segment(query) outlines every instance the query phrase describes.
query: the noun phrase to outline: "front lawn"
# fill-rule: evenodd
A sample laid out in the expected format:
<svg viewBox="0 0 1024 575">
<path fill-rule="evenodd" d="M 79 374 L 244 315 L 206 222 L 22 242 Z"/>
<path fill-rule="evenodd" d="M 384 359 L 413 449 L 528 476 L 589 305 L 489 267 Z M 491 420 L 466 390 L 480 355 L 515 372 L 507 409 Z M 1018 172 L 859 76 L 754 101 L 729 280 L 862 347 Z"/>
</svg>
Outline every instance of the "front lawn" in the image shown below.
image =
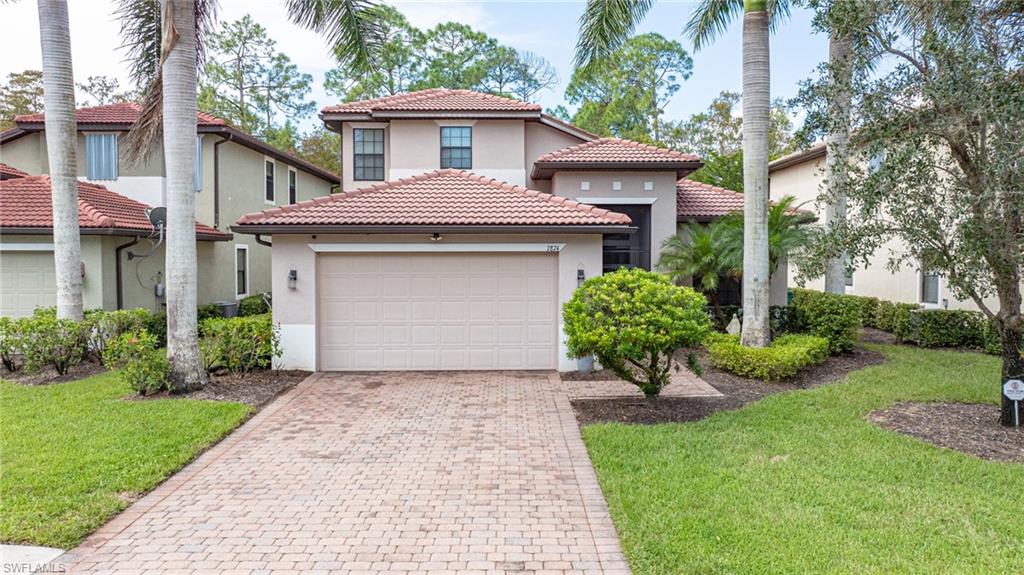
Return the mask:
<svg viewBox="0 0 1024 575">
<path fill-rule="evenodd" d="M 698 422 L 652 426 L 605 424 L 584 427 L 584 437 L 627 556 L 634 573 L 1015 573 L 1024 571 L 1024 516 L 1021 512 L 1024 465 L 984 461 L 876 427 L 864 419 L 868 413 L 900 401 L 996 403 L 999 359 L 982 355 L 891 346 L 871 346 L 889 356 L 887 363 L 852 373 L 843 383 L 774 395 L 734 412 L 722 412 Z"/>
<path fill-rule="evenodd" d="M 132 392 L 110 372 L 77 381 L 43 386 L 25 386 L 0 380 L 0 542 L 25 543 L 70 548 L 144 493 L 148 491 L 242 422 L 251 409 L 243 404 L 179 399 L 132 401 L 123 399 Z"/>
</svg>

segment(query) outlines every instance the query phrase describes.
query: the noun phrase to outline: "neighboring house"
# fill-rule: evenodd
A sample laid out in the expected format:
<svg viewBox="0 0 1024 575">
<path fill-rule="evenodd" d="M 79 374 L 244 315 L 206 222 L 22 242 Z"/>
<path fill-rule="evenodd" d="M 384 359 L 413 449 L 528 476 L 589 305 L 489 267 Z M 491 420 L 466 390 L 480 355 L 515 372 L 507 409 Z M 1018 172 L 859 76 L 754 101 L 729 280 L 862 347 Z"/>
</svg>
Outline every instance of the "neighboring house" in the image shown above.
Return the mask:
<svg viewBox="0 0 1024 575">
<path fill-rule="evenodd" d="M 688 185 L 682 178 L 703 165 L 696 156 L 614 138 L 600 138 L 543 114 L 538 105 L 462 90 L 436 89 L 326 107 L 321 114 L 328 128 L 342 134 L 343 193 L 245 215 L 231 228 L 238 234 L 273 235 L 274 320 L 280 324 L 284 367 L 322 370 L 573 369 L 576 363 L 567 357 L 561 323 L 561 306 L 583 280 L 627 265 L 650 269 L 657 261 L 659 246 L 696 212 L 707 219 L 726 214 L 742 202 L 737 193 Z"/>
<path fill-rule="evenodd" d="M 224 230 L 243 214 L 274 205 L 282 205 L 330 194 L 340 184 L 337 176 L 270 146 L 208 114 L 197 115 L 196 220 L 215 230 Z M 80 181 L 101 185 L 113 192 L 147 206 L 163 206 L 166 202 L 165 179 L 162 150 L 160 144 L 138 167 L 126 163 L 121 140 L 139 115 L 139 106 L 133 103 L 119 103 L 76 110 L 78 134 L 78 174 Z M 235 236 L 232 241 L 200 246 L 198 298 L 200 304 L 229 301 L 270 290 L 270 249 L 249 236 Z M 16 126 L 0 134 L 0 161 L 26 174 L 47 174 L 48 166 L 43 113 L 15 117 Z M 139 306 L 159 310 L 163 303 L 156 290 L 163 280 L 163 265 L 154 258 L 122 260 L 126 281 L 146 287 L 147 297 L 127 296 L 123 304 L 128 307 Z M 15 232 L 4 230 L 0 251 L 22 240 Z M 86 300 L 86 307 L 102 306 L 111 310 L 117 305 L 110 295 L 101 302 Z M 144 242 L 130 251 L 146 251 Z M 0 314 L 8 315 L 14 312 L 3 306 Z"/>
<path fill-rule="evenodd" d="M 846 276 L 846 293 L 874 297 L 896 302 L 918 303 L 926 307 L 978 310 L 977 306 L 971 301 L 958 300 L 950 293 L 942 276 L 916 266 L 904 264 L 897 273 L 886 268 L 891 254 L 905 253 L 904 243 L 894 239 L 888 242 L 869 258 L 867 266 L 860 266 Z M 796 197 L 799 203 L 806 203 L 805 208 L 814 211 L 820 221 L 824 221 L 824 206 L 817 202 L 818 196 L 822 193 L 825 176 L 826 147 L 824 143 L 818 143 L 804 150 L 799 151 L 769 162 L 770 193 L 774 200 L 788 195 Z M 807 287 L 821 291 L 824 286 L 824 279 L 820 277 L 807 281 Z M 789 283 L 795 283 L 798 270 L 790 269 Z"/>
<path fill-rule="evenodd" d="M 85 308 L 115 309 L 154 306 L 154 284 L 159 283 L 164 268 L 164 248 L 142 240 L 153 239 L 154 231 L 147 214 L 149 206 L 115 193 L 102 186 L 81 182 L 77 186 L 82 259 L 83 303 Z M 53 253 L 51 188 L 49 176 L 6 177 L 14 170 L 0 163 L 0 172 L 4 177 L 0 184 L 0 307 L 5 315 L 17 317 L 31 315 L 35 308 L 54 305 L 56 290 Z M 200 262 L 210 262 L 216 243 L 225 243 L 232 239 L 232 235 L 197 223 L 195 232 L 198 242 L 197 250 Z M 200 265 L 200 284 L 212 281 L 213 269 L 208 265 Z"/>
</svg>

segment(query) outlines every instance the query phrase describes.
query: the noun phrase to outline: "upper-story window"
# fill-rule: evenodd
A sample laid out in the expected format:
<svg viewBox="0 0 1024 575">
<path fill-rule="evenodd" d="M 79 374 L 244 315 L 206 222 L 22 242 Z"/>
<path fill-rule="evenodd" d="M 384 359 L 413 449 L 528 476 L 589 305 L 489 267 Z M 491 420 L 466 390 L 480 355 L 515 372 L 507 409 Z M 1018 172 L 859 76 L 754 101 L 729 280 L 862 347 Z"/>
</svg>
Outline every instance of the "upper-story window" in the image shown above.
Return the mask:
<svg viewBox="0 0 1024 575">
<path fill-rule="evenodd" d="M 379 181 L 384 181 L 384 129 L 353 128 L 353 179 L 358 181 L 362 180 Z"/>
<path fill-rule="evenodd" d="M 272 204 L 275 203 L 275 162 L 271 159 L 265 159 L 265 201 Z"/>
<path fill-rule="evenodd" d="M 116 180 L 118 176 L 118 153 L 117 134 L 86 134 L 86 175 L 88 180 Z"/>
<path fill-rule="evenodd" d="M 297 171 L 289 167 L 288 172 L 288 198 L 289 204 L 295 204 L 297 201 Z"/>
<path fill-rule="evenodd" d="M 440 168 L 472 169 L 472 138 L 471 127 L 442 126 L 441 131 L 441 157 Z"/>
</svg>

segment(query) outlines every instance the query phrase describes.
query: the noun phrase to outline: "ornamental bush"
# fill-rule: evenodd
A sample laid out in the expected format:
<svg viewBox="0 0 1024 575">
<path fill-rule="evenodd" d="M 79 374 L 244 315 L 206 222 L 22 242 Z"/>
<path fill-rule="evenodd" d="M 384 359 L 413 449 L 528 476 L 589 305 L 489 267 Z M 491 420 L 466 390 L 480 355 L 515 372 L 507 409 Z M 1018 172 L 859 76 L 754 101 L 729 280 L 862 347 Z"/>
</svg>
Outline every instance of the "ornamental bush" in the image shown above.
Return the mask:
<svg viewBox="0 0 1024 575">
<path fill-rule="evenodd" d="M 106 347 L 104 360 L 107 367 L 119 369 L 118 376 L 134 391 L 142 395 L 158 392 L 167 389 L 170 366 L 164 350 L 156 348 L 157 338 L 144 329 L 131 332 L 125 332 L 111 339 Z"/>
<path fill-rule="evenodd" d="M 704 341 L 711 363 L 716 367 L 743 377 L 774 381 L 791 377 L 806 367 L 824 362 L 829 356 L 829 340 L 820 336 L 791 334 L 782 336 L 774 340 L 770 346 L 762 348 L 747 347 L 740 344 L 738 336 L 723 334 L 715 334 Z"/>
<path fill-rule="evenodd" d="M 16 371 L 24 365 L 24 345 L 25 333 L 24 328 L 25 322 L 21 320 L 16 320 L 9 317 L 0 317 L 0 362 L 7 371 L 12 372 Z"/>
<path fill-rule="evenodd" d="M 138 308 L 138 309 L 109 311 L 97 310 L 89 312 L 85 318 L 83 328 L 86 341 L 87 352 L 103 365 L 104 355 L 106 347 L 111 340 L 123 333 L 140 331 L 148 324 L 150 313 L 147 309 Z"/>
<path fill-rule="evenodd" d="M 18 319 L 23 328 L 22 349 L 25 370 L 31 372 L 37 371 L 47 365 L 52 365 L 59 375 L 64 375 L 74 366 L 81 362 L 86 352 L 86 341 L 84 324 L 65 319 L 57 319 L 55 312 L 51 314 L 44 309 L 27 318 Z"/>
<path fill-rule="evenodd" d="M 582 284 L 562 309 L 570 357 L 595 356 L 601 364 L 623 379 L 637 385 L 647 397 L 657 396 L 670 379 L 673 353 L 680 348 L 699 345 L 712 328 L 705 308 L 707 304 L 705 297 L 690 288 L 676 286 L 664 275 L 639 269 L 624 269 L 592 278 Z M 691 353 L 690 369 L 698 369 Z"/>
<path fill-rule="evenodd" d="M 793 289 L 794 296 L 790 304 L 794 309 L 796 323 L 799 331 L 826 338 L 829 342 L 829 353 L 836 354 L 851 351 L 858 337 L 862 319 L 862 310 L 861 303 L 847 296 L 803 289 Z"/>
<path fill-rule="evenodd" d="M 238 316 L 244 317 L 264 314 L 270 312 L 270 307 L 268 303 L 269 294 L 256 294 L 242 299 L 239 303 L 238 310 Z"/>
<path fill-rule="evenodd" d="M 200 334 L 204 340 L 200 346 L 204 363 L 209 370 L 225 369 L 233 373 L 246 373 L 255 369 L 270 368 L 274 357 L 280 355 L 280 341 L 278 332 L 269 314 L 230 318 L 214 318 L 205 320 L 200 326 Z"/>
</svg>

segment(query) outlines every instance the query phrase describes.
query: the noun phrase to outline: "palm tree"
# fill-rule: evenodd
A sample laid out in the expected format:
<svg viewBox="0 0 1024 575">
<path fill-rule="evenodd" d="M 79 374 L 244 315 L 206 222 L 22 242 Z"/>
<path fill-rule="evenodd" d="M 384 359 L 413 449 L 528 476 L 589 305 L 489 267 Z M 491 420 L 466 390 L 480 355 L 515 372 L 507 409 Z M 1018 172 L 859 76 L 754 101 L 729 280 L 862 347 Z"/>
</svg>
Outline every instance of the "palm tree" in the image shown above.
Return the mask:
<svg viewBox="0 0 1024 575">
<path fill-rule="evenodd" d="M 171 390 L 182 392 L 203 386 L 207 379 L 198 349 L 197 316 L 197 277 L 193 180 L 195 156 L 197 75 L 203 56 L 204 39 L 214 27 L 217 0 L 121 0 L 117 13 L 121 19 L 125 45 L 132 63 L 131 74 L 137 85 L 144 88 L 142 113 L 126 139 L 126 153 L 131 161 L 138 161 L 150 154 L 153 141 L 163 139 L 168 214 L 166 258 L 168 335 L 167 352 L 171 367 Z M 369 69 L 380 46 L 379 23 L 380 13 L 374 3 L 366 0 L 287 0 L 291 20 L 326 36 L 338 61 L 355 69 Z"/>
<path fill-rule="evenodd" d="M 744 314 L 741 341 L 745 346 L 765 347 L 770 339 L 769 312 L 769 271 L 767 225 L 768 197 L 768 135 L 770 122 L 769 59 L 769 28 L 788 15 L 788 0 L 702 0 L 687 26 L 687 31 L 698 50 L 723 31 L 741 9 L 744 15 L 743 40 L 743 129 L 745 217 L 743 299 Z M 653 0 L 589 0 L 581 20 L 581 29 L 576 52 L 576 66 L 589 67 L 606 58 L 624 42 L 651 7 Z"/>
<path fill-rule="evenodd" d="M 77 127 L 75 115 L 75 100 L 67 0 L 39 0 L 38 5 L 43 71 L 45 130 L 52 200 L 57 318 L 76 320 L 83 319 L 80 234 L 78 215 L 77 186 Z"/>
<path fill-rule="evenodd" d="M 768 240 L 769 277 L 776 272 L 780 263 L 791 256 L 798 254 L 809 245 L 813 237 L 813 229 L 809 224 L 816 218 L 809 212 L 800 210 L 803 204 L 796 204 L 796 199 L 792 196 L 786 196 L 770 205 L 766 219 Z M 717 221 L 721 227 L 719 243 L 719 250 L 725 254 L 736 254 L 731 259 L 742 266 L 743 260 L 737 255 L 743 252 L 745 226 L 743 213 L 738 212 L 726 216 Z"/>
<path fill-rule="evenodd" d="M 724 325 L 726 319 L 721 308 L 718 292 L 719 278 L 723 275 L 738 275 L 736 253 L 728 251 L 724 236 L 727 231 L 721 219 L 707 225 L 691 222 L 683 228 L 683 233 L 670 236 L 662 244 L 662 249 L 657 267 L 661 271 L 667 274 L 677 283 L 700 278 L 699 284 L 693 286 L 706 296 L 720 325 Z"/>
</svg>

